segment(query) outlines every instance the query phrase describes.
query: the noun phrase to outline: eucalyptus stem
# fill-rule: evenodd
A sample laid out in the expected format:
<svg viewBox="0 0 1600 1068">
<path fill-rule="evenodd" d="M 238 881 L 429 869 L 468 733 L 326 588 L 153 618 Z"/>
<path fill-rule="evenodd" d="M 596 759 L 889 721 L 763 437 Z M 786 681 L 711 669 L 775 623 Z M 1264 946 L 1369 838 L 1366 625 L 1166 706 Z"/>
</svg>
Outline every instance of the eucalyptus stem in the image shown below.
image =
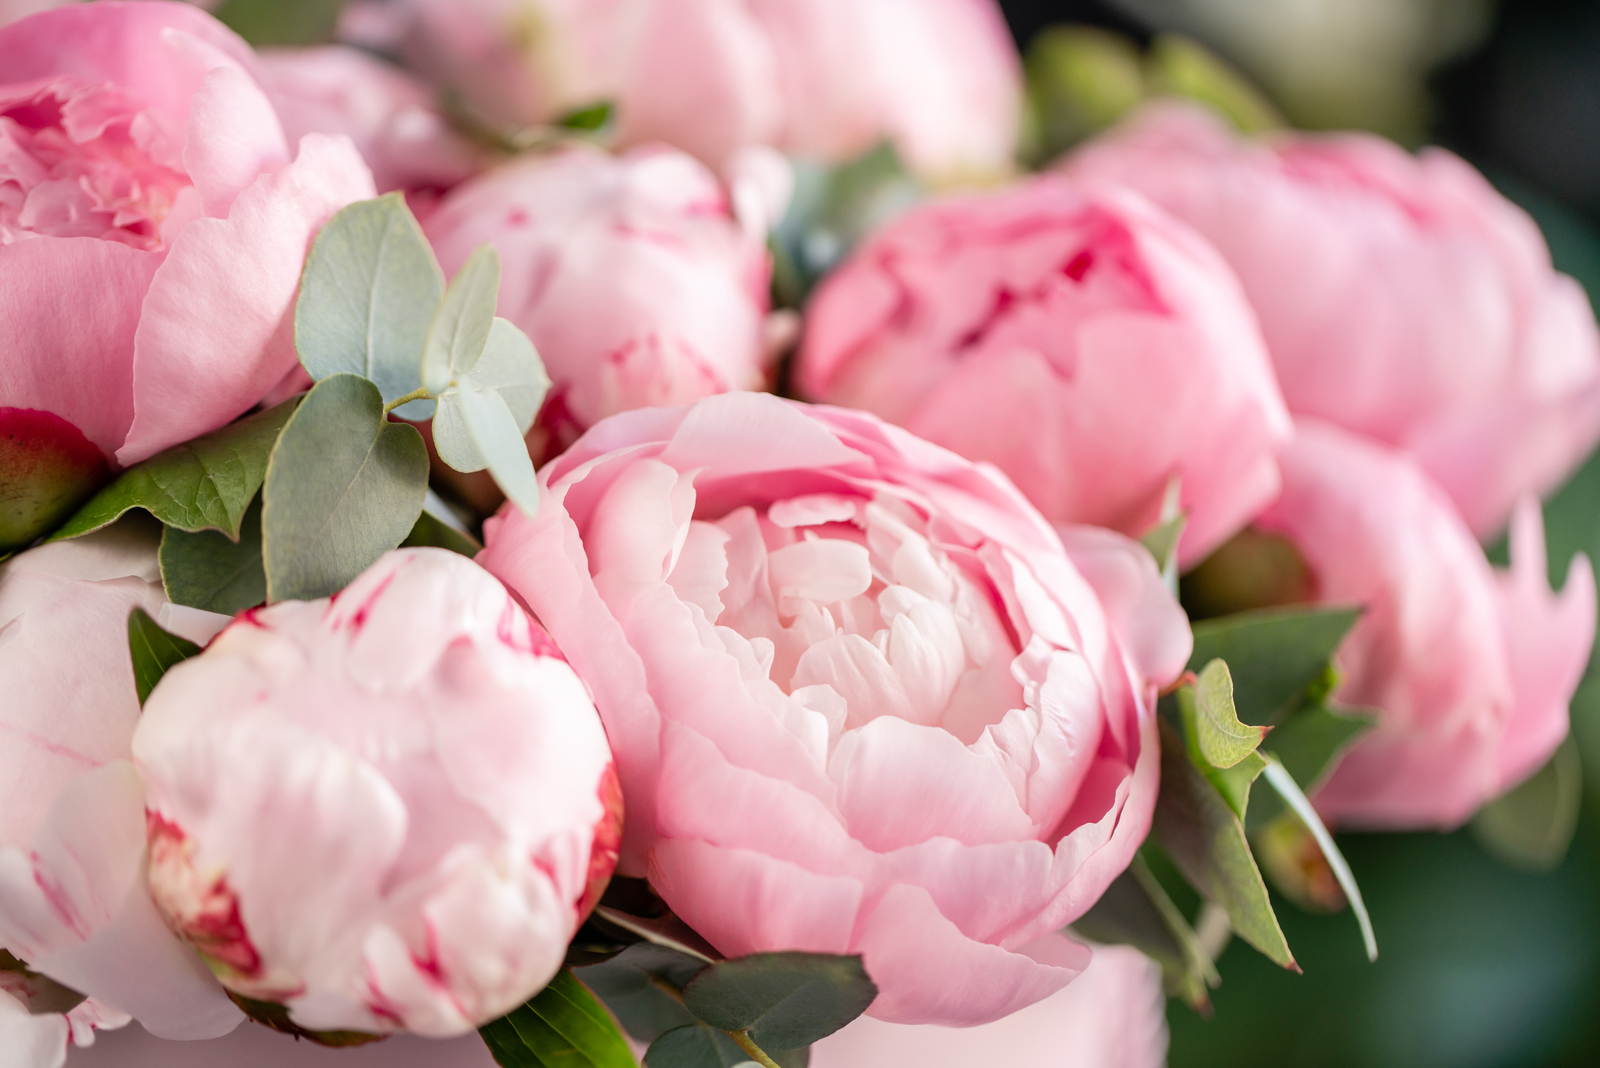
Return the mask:
<svg viewBox="0 0 1600 1068">
<path fill-rule="evenodd" d="M 780 1068 L 780 1066 L 754 1042 L 747 1031 L 732 1031 L 727 1032 L 745 1053 L 764 1068 Z"/>
<path fill-rule="evenodd" d="M 413 401 L 431 399 L 432 395 L 424 386 L 419 388 L 398 398 L 384 405 L 383 411 L 386 416 L 399 407 Z"/>
</svg>

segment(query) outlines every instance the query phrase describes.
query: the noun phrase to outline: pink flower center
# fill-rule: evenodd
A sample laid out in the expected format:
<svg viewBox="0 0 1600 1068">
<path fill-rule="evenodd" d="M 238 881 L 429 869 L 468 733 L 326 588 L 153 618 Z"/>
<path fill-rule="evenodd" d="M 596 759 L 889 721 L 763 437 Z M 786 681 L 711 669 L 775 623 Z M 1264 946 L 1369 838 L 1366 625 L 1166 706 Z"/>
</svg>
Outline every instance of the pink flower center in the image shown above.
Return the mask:
<svg viewBox="0 0 1600 1068">
<path fill-rule="evenodd" d="M 0 88 L 0 245 L 35 235 L 59 237 L 99 237 L 146 250 L 160 250 L 166 241 L 162 226 L 179 206 L 179 196 L 193 185 L 182 169 L 171 133 L 127 91 L 112 85 L 91 85 L 76 79 L 61 78 L 40 84 Z"/>
</svg>

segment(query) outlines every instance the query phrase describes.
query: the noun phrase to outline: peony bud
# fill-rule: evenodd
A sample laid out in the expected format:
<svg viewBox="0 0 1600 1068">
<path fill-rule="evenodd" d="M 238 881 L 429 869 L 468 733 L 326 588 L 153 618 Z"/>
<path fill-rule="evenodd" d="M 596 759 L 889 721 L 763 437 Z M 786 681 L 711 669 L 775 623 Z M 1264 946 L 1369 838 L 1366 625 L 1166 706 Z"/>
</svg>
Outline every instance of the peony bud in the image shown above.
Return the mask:
<svg viewBox="0 0 1600 1068">
<path fill-rule="evenodd" d="M 280 603 L 244 614 L 201 655 L 172 669 L 150 697 L 132 747 L 148 785 L 151 893 L 171 926 L 198 951 L 227 988 L 240 998 L 282 1005 L 295 1032 L 335 1042 L 405 1029 L 434 1037 L 461 1034 L 512 1009 L 541 988 L 561 966 L 567 943 L 611 875 L 620 828 L 620 807 L 607 740 L 583 685 L 538 627 L 497 582 L 471 562 L 442 549 L 390 552 L 332 600 Z"/>
</svg>

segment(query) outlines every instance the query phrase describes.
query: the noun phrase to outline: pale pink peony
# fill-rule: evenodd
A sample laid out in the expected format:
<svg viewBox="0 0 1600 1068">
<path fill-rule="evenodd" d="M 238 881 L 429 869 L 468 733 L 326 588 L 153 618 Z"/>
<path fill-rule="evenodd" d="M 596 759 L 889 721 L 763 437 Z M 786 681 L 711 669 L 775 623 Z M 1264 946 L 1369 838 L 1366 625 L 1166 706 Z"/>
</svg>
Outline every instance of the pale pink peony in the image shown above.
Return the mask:
<svg viewBox="0 0 1600 1068">
<path fill-rule="evenodd" d="M 900 1063 L 925 1068 L 980 1068 L 991 1065 L 1036 1068 L 1165 1068 L 1167 1047 L 1166 1006 L 1159 967 L 1141 953 L 1127 946 L 1096 947 L 1084 973 L 1057 994 L 993 1023 L 960 1030 L 930 1025 L 911 1027 L 863 1017 L 812 1047 L 811 1068 L 881 1068 Z"/>
<path fill-rule="evenodd" d="M 764 340 L 770 265 L 765 239 L 771 208 L 753 188 L 740 211 L 706 167 L 681 152 L 648 148 L 617 158 L 587 146 L 574 148 L 515 161 L 457 188 L 427 221 L 425 229 L 446 271 L 453 273 L 486 240 L 497 248 L 502 266 L 498 311 L 532 338 L 554 383 L 533 439 L 537 459 L 557 454 L 589 426 L 610 414 L 638 407 L 674 405 L 726 390 L 762 388 L 771 370 Z"/>
<path fill-rule="evenodd" d="M 134 1015 L 148 1030 L 170 1038 L 206 1038 L 226 1033 L 242 1018 L 201 963 L 170 934 L 150 901 L 142 876 L 146 840 L 143 787 L 131 762 L 130 740 L 141 715 L 128 645 L 128 616 L 141 606 L 168 629 L 202 644 L 227 618 L 167 604 L 162 593 L 154 531 L 123 524 L 94 535 L 35 548 L 0 566 L 0 677 L 7 681 L 0 707 L 0 944 L 41 974 L 95 998 L 97 1003 L 58 1025 L 85 1042 L 97 1021 L 116 1025 L 121 1011 Z M 18 1049 L 21 1021 L 0 1003 L 0 1049 Z"/>
<path fill-rule="evenodd" d="M 185 4 L 100 2 L 58 8 L 0 27 L 0 353 L 0 474 L 46 497 L 33 524 L 41 528 L 106 475 L 107 462 L 130 464 L 229 421 L 246 411 L 296 367 L 290 316 L 305 252 L 316 230 L 340 206 L 373 194 L 367 170 L 346 140 L 308 136 L 294 156 L 254 75 L 254 57 L 242 41 L 206 14 Z M 0 513 L 0 546 L 30 541 L 29 517 L 8 536 Z"/>
<path fill-rule="evenodd" d="M 1593 573 L 1586 557 L 1575 558 L 1559 597 L 1548 586 L 1543 529 L 1536 502 L 1526 498 L 1513 519 L 1510 571 L 1495 571 L 1443 492 L 1409 457 L 1327 425 L 1304 420 L 1283 459 L 1284 494 L 1255 521 L 1259 529 L 1284 535 L 1296 546 L 1314 577 L 1317 598 L 1325 603 L 1361 605 L 1366 611 L 1335 656 L 1343 677 L 1334 697 L 1338 703 L 1381 710 L 1378 727 L 1357 744 L 1314 798 L 1320 811 L 1340 825 L 1385 828 L 1452 827 L 1535 771 L 1549 758 L 1568 732 L 1568 702 L 1582 675 L 1594 640 L 1596 607 Z"/>
<path fill-rule="evenodd" d="M 799 388 L 813 399 L 865 409 L 972 459 L 995 463 L 1051 521 L 1098 524 L 1136 535 L 1157 524 L 1169 485 L 1176 478 L 1189 517 L 1180 552 L 1185 564 L 1198 559 L 1245 524 L 1279 488 L 1274 449 L 1289 436 L 1290 425 L 1252 314 L 1227 266 L 1194 233 L 1129 193 L 1082 186 L 1048 175 L 996 193 L 932 202 L 907 213 L 862 246 L 821 287 L 811 303 L 797 373 Z"/>
<path fill-rule="evenodd" d="M 666 141 L 718 167 L 742 147 L 758 144 L 833 162 L 851 157 L 888 138 L 915 171 L 933 179 L 960 179 L 1009 171 L 1022 101 L 1020 65 L 1002 15 L 993 0 L 469 0 L 398 0 L 402 14 L 385 19 L 409 56 L 441 84 L 460 93 L 493 119 L 520 125 L 548 122 L 578 106 L 611 100 L 624 145 Z"/>
<path fill-rule="evenodd" d="M 37 984 L 37 976 L 23 977 L 12 971 L 0 970 L 0 1048 L 6 1055 L 5 1068 L 63 1068 L 70 1048 L 84 1049 L 95 1045 L 98 1032 L 119 1030 L 131 1023 L 131 1016 L 107 1008 L 92 999 L 82 1001 L 65 1012 L 34 1002 L 25 987 Z"/>
<path fill-rule="evenodd" d="M 476 1033 L 444 1040 L 397 1034 L 382 1042 L 342 1048 L 329 1048 L 260 1027 L 241 1027 L 222 1039 L 200 1042 L 173 1042 L 156 1039 L 135 1027 L 103 1035 L 91 1049 L 74 1052 L 68 1068 L 496 1068 L 496 1062 L 484 1040 Z M 59 1068 L 47 1063 L 23 1068 Z"/>
<path fill-rule="evenodd" d="M 599 424 L 540 474 L 545 491 L 535 520 L 508 508 L 489 521 L 483 563 L 526 599 L 591 686 L 615 747 L 629 812 L 621 870 L 647 876 L 672 908 L 725 955 L 774 950 L 861 954 L 881 993 L 869 1013 L 895 1023 L 983 1024 L 1049 996 L 1082 969 L 1088 953 L 1053 933 L 1085 911 L 1129 861 L 1148 830 L 1158 782 L 1153 692 L 1180 672 L 1190 649 L 1184 618 L 1170 596 L 1141 613 L 1127 611 L 1160 579 L 1146 550 L 1122 539 L 1120 567 L 1102 533 L 1095 536 L 1095 575 L 1080 574 L 1054 531 L 1004 479 L 863 413 L 802 405 L 759 393 L 726 393 L 679 409 L 630 411 Z"/>
<path fill-rule="evenodd" d="M 1127 183 L 1205 235 L 1236 271 L 1258 315 L 1289 408 L 1413 452 L 1481 537 L 1500 529 L 1521 495 L 1550 491 L 1590 451 L 1600 433 L 1600 338 L 1587 299 L 1576 281 L 1553 272 L 1547 247 L 1535 224 L 1462 160 L 1443 149 L 1429 148 L 1416 157 L 1375 136 L 1278 134 L 1260 142 L 1243 141 L 1209 113 L 1190 105 L 1164 104 L 1147 111 L 1068 162 L 1070 175 Z"/>
<path fill-rule="evenodd" d="M 501 585 L 470 561 L 444 550 L 414 549 L 388 553 L 331 601 L 284 602 L 243 614 L 200 655 L 172 669 L 150 696 L 132 746 L 147 785 L 151 835 L 150 888 L 162 913 L 234 993 L 287 1006 L 293 1022 L 308 1031 L 413 1032 L 439 1037 L 461 1034 L 516 1007 L 541 988 L 560 968 L 567 944 L 608 879 L 616 857 L 621 804 L 604 731 L 581 681 Z"/>
<path fill-rule="evenodd" d="M 438 109 L 433 90 L 412 75 L 361 50 L 334 45 L 321 47 L 266 49 L 257 56 L 260 79 L 291 143 L 310 133 L 349 135 L 371 170 L 378 193 L 401 190 L 420 197 L 445 191 L 484 168 L 487 157 L 454 131 Z"/>
</svg>

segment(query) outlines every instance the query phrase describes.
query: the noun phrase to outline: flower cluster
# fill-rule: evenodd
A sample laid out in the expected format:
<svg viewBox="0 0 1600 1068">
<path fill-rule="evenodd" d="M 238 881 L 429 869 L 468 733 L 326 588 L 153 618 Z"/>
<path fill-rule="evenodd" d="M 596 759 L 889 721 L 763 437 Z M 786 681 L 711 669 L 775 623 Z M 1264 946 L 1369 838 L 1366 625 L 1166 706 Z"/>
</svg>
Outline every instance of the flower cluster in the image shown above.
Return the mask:
<svg viewBox="0 0 1600 1068">
<path fill-rule="evenodd" d="M 1539 505 L 1600 441 L 1600 332 L 1581 288 L 1556 272 L 1536 226 L 1460 159 L 1356 134 L 1241 136 L 1196 103 L 1158 102 L 1035 174 L 1018 176 L 1023 69 L 991 0 L 353 0 L 317 48 L 254 48 L 199 7 L 155 0 L 0 6 L 0 944 L 0 1064 L 60 1068 L 74 1044 L 167 1062 L 177 1040 L 292 1066 L 305 1048 L 391 1040 L 397 1064 L 673 1066 L 1060 1063 L 1153 1068 L 1165 1058 L 1164 992 L 1203 1007 L 1229 929 L 1279 964 L 1295 966 L 1261 875 L 1296 901 L 1352 906 L 1375 950 L 1359 887 L 1326 827 L 1453 828 L 1541 771 L 1560 747 L 1596 631 L 1595 579 L 1581 556 L 1552 591 Z M 1480 541 L 1510 528 L 1510 568 L 1495 568 Z M 1205 901 L 1202 923 L 1168 895 L 1182 881 Z"/>
</svg>

